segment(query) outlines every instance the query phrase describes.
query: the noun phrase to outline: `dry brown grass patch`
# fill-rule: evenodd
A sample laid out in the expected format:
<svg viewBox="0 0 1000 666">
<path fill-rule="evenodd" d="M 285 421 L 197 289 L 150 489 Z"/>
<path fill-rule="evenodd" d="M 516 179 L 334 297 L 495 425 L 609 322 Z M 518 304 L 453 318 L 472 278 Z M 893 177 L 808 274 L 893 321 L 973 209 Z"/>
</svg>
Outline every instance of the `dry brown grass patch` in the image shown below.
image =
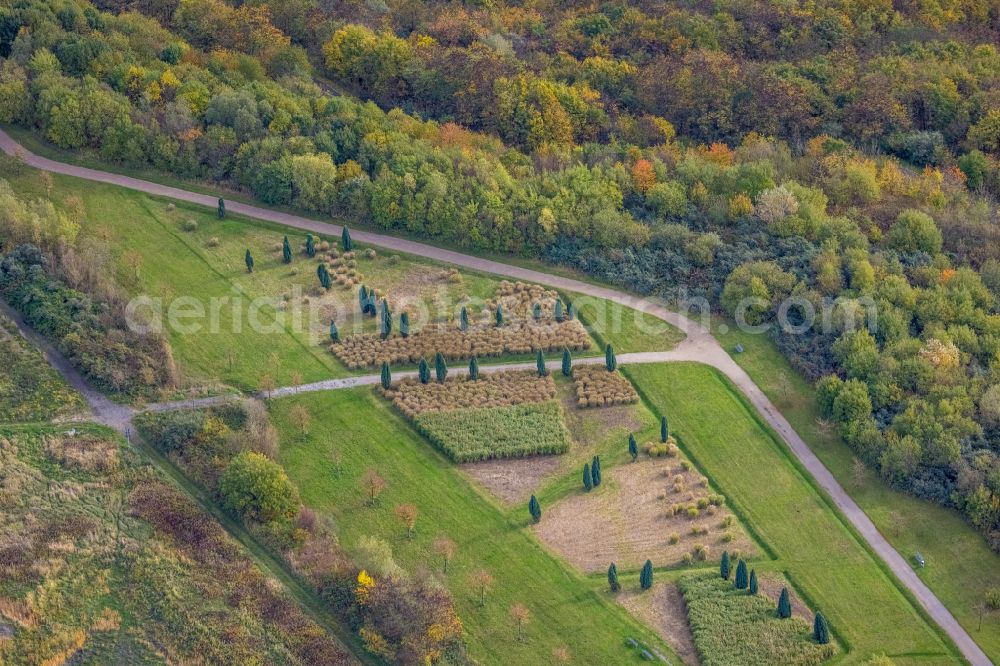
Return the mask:
<svg viewBox="0 0 1000 666">
<path fill-rule="evenodd" d="M 545 511 L 545 519 L 535 529 L 546 543 L 582 570 L 590 572 L 604 571 L 610 562 L 615 562 L 620 569 L 638 569 L 649 558 L 658 566 L 672 566 L 684 563 L 687 555 L 698 561 L 695 549 L 699 544 L 707 548 L 709 559 L 721 554 L 722 550 L 739 550 L 745 558 L 755 552 L 755 546 L 726 508 L 724 498 L 714 495 L 701 484 L 701 477 L 697 472 L 683 469 L 674 458 L 659 458 L 621 465 L 605 473 L 605 482 L 598 490 L 571 495 Z"/>
</svg>

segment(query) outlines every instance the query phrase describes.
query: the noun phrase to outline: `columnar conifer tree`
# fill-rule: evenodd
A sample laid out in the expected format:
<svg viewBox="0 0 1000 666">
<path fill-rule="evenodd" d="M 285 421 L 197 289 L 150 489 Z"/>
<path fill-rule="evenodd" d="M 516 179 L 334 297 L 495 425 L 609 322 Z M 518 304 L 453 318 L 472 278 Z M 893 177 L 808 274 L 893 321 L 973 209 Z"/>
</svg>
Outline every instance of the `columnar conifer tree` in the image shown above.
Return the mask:
<svg viewBox="0 0 1000 666">
<path fill-rule="evenodd" d="M 562 357 L 562 374 L 567 377 L 572 377 L 572 355 L 568 349 L 564 349 Z"/>
<path fill-rule="evenodd" d="M 755 570 L 751 570 L 749 578 L 749 593 L 755 596 L 758 592 L 758 583 L 757 576 Z"/>
<path fill-rule="evenodd" d="M 734 584 L 736 588 L 742 590 L 747 589 L 748 585 L 748 575 L 746 563 L 741 558 L 737 565 Z"/>
<path fill-rule="evenodd" d="M 620 590 L 620 586 L 617 569 L 615 563 L 611 563 L 608 569 L 608 581 L 610 590 L 612 593 L 616 593 Z"/>
<path fill-rule="evenodd" d="M 381 303 L 380 330 L 380 335 L 382 339 L 386 339 L 391 335 L 392 327 L 392 316 L 387 302 L 384 298 Z"/>
<path fill-rule="evenodd" d="M 435 357 L 435 370 L 436 380 L 440 383 L 444 382 L 447 376 L 447 366 L 443 355 L 439 351 Z"/>
<path fill-rule="evenodd" d="M 537 372 L 540 377 L 545 377 L 548 373 L 545 363 L 544 355 L 541 349 L 539 349 L 536 354 L 536 366 Z"/>
<path fill-rule="evenodd" d="M 542 511 L 539 503 L 535 495 L 531 495 L 529 502 L 529 512 L 531 516 L 534 523 L 540 522 Z"/>
<path fill-rule="evenodd" d="M 391 387 L 391 372 L 389 364 L 387 361 L 383 361 L 381 368 L 381 384 L 383 388 L 387 390 Z"/>
<path fill-rule="evenodd" d="M 537 321 L 541 320 L 542 314 L 542 309 L 540 303 L 534 303 L 532 310 L 533 318 Z"/>
<path fill-rule="evenodd" d="M 589 463 L 585 463 L 583 469 L 583 484 L 586 491 L 590 491 L 593 487 L 592 475 Z"/>
<path fill-rule="evenodd" d="M 605 353 L 606 367 L 609 372 L 615 371 L 617 367 L 617 362 L 616 358 L 615 353 L 611 344 L 606 345 Z"/>
<path fill-rule="evenodd" d="M 425 385 L 429 383 L 430 379 L 430 371 L 429 366 L 425 358 L 421 358 L 418 365 L 418 377 L 420 382 Z"/>
<path fill-rule="evenodd" d="M 329 290 L 332 284 L 331 278 L 325 264 L 319 264 L 317 268 L 317 275 L 321 285 L 325 289 Z"/>
<path fill-rule="evenodd" d="M 637 442 L 634 433 L 630 433 L 628 441 L 628 451 L 634 463 L 637 460 L 638 452 Z"/>
<path fill-rule="evenodd" d="M 400 316 L 400 324 L 399 328 L 400 334 L 403 338 L 408 338 L 410 333 L 410 325 L 409 316 L 407 312 L 403 312 Z"/>
<path fill-rule="evenodd" d="M 311 234 L 307 234 L 305 246 L 305 252 L 307 256 L 311 258 L 315 256 L 316 252 L 315 247 L 315 242 L 314 238 Z"/>
<path fill-rule="evenodd" d="M 669 434 L 668 429 L 668 421 L 666 415 L 661 416 L 660 429 L 660 437 L 661 443 L 667 443 Z"/>
<path fill-rule="evenodd" d="M 467 331 L 469 327 L 469 318 L 467 309 L 464 305 L 461 309 L 459 318 L 460 324 L 460 330 Z"/>
<path fill-rule="evenodd" d="M 813 635 L 814 640 L 819 644 L 824 645 L 830 642 L 829 628 L 824 616 L 820 612 L 816 612 L 814 620 Z"/>
<path fill-rule="evenodd" d="M 574 319 L 576 314 L 574 305 L 571 300 L 567 305 L 566 314 L 566 319 L 570 320 Z"/>
<path fill-rule="evenodd" d="M 226 216 L 226 209 L 225 202 L 223 198 L 219 198 L 217 206 L 217 213 L 218 219 L 224 219 Z"/>
<path fill-rule="evenodd" d="M 292 262 L 292 252 L 289 240 L 286 235 L 283 240 L 282 250 L 283 256 L 283 261 L 286 265 Z"/>
<path fill-rule="evenodd" d="M 348 252 L 353 250 L 353 244 L 349 230 L 347 226 L 345 225 L 342 230 L 341 238 L 343 251 Z"/>
<path fill-rule="evenodd" d="M 358 294 L 359 306 L 363 311 L 367 303 L 368 299 L 368 290 L 365 285 L 361 285 Z"/>
<path fill-rule="evenodd" d="M 479 380 L 479 364 L 478 359 L 475 355 L 470 359 L 469 368 L 469 376 L 471 380 Z"/>
<path fill-rule="evenodd" d="M 561 299 L 557 299 L 554 305 L 554 318 L 557 322 L 561 322 L 565 319 L 564 311 L 564 307 Z"/>
<path fill-rule="evenodd" d="M 254 259 L 250 250 L 251 249 L 247 249 L 245 253 L 245 262 L 248 272 L 248 273 L 252 273 L 254 269 Z"/>
<path fill-rule="evenodd" d="M 651 588 L 653 583 L 653 569 L 651 561 L 647 559 L 642 569 L 640 575 L 640 585 L 642 590 L 647 590 Z"/>
<path fill-rule="evenodd" d="M 504 322 L 504 315 L 502 305 L 498 304 L 495 313 L 495 322 L 497 327 L 501 327 Z"/>
<path fill-rule="evenodd" d="M 601 482 L 601 473 L 600 460 L 599 456 L 594 456 L 591 463 L 591 475 L 594 487 L 599 486 Z"/>
<path fill-rule="evenodd" d="M 792 613 L 789 593 L 787 587 L 783 587 L 779 599 L 777 607 L 777 616 L 782 619 L 787 619 L 791 617 Z"/>
<path fill-rule="evenodd" d="M 340 341 L 339 332 L 335 322 L 331 320 L 330 329 L 330 337 L 332 342 L 337 343 Z"/>
<path fill-rule="evenodd" d="M 729 580 L 731 571 L 731 563 L 730 556 L 728 551 L 724 551 L 721 559 L 720 566 L 720 576 L 725 580 Z"/>
</svg>

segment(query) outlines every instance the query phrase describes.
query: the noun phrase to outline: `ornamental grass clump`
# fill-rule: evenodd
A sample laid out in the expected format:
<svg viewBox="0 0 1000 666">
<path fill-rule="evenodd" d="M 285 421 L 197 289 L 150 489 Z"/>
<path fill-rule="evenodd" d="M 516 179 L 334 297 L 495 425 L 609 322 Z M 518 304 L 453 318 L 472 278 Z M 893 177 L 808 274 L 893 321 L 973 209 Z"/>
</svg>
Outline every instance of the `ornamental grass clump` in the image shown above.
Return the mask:
<svg viewBox="0 0 1000 666">
<path fill-rule="evenodd" d="M 583 408 L 630 404 L 638 403 L 639 397 L 630 381 L 619 372 L 608 372 L 603 366 L 591 365 L 575 368 L 573 372 L 573 384 L 577 399 L 577 406 Z"/>
</svg>

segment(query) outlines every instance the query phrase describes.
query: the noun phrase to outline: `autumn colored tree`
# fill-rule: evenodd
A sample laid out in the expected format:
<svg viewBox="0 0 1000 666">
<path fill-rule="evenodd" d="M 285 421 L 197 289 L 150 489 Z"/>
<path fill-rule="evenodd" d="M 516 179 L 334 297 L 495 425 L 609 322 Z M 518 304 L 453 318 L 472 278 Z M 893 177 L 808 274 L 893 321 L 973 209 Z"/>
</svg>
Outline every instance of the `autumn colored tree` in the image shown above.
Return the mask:
<svg viewBox="0 0 1000 666">
<path fill-rule="evenodd" d="M 636 190 L 642 193 L 646 193 L 652 186 L 656 184 L 657 179 L 655 171 L 651 162 L 644 158 L 637 159 L 632 167 L 631 173 L 633 184 Z"/>
<path fill-rule="evenodd" d="M 289 419 L 296 427 L 304 438 L 308 434 L 311 421 L 311 417 L 308 411 L 304 405 L 296 404 L 289 412 Z"/>
<path fill-rule="evenodd" d="M 449 565 L 457 550 L 457 544 L 447 536 L 441 535 L 434 540 L 433 547 L 435 552 L 442 558 L 443 568 L 443 573 L 447 574 Z"/>
<path fill-rule="evenodd" d="M 360 485 L 365 491 L 368 497 L 368 504 L 372 506 L 377 502 L 379 496 L 386 488 L 386 482 L 378 473 L 374 468 L 370 468 L 365 471 L 360 480 Z"/>
<path fill-rule="evenodd" d="M 483 569 L 479 569 L 470 576 L 470 585 L 478 592 L 479 602 L 479 606 L 484 606 L 486 602 L 486 595 L 491 590 L 494 585 L 494 578 L 490 573 Z"/>
<path fill-rule="evenodd" d="M 517 603 L 510 607 L 510 617 L 514 620 L 517 631 L 517 640 L 519 641 L 523 640 L 523 629 L 530 619 L 530 613 L 526 607 L 523 604 Z"/>
<path fill-rule="evenodd" d="M 414 504 L 407 503 L 395 506 L 395 513 L 397 517 L 404 526 L 406 530 L 407 538 L 412 538 L 417 518 L 419 513 L 417 508 Z"/>
</svg>

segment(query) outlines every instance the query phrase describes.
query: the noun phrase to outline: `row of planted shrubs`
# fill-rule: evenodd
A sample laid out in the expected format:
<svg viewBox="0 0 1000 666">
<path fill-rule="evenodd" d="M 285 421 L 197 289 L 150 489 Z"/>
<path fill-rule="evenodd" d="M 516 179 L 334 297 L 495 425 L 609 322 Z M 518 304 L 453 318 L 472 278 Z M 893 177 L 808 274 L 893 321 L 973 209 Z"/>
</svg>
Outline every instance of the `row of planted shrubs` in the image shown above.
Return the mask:
<svg viewBox="0 0 1000 666">
<path fill-rule="evenodd" d="M 152 396 L 161 388 L 171 386 L 176 382 L 176 371 L 168 343 L 161 335 L 135 331 L 126 323 L 124 302 L 109 297 L 99 302 L 87 294 L 72 288 L 57 274 L 52 258 L 33 245 L 21 244 L 0 260 L 0 296 L 21 313 L 28 324 L 38 332 L 53 341 L 55 345 L 94 386 L 103 391 L 126 396 Z"/>
<path fill-rule="evenodd" d="M 569 434 L 563 421 L 561 408 L 556 400 L 526 404 L 487 408 L 476 408 L 420 413 L 413 419 L 417 429 L 437 447 L 454 461 L 460 463 L 493 459 L 565 453 L 569 447 Z"/>
</svg>

